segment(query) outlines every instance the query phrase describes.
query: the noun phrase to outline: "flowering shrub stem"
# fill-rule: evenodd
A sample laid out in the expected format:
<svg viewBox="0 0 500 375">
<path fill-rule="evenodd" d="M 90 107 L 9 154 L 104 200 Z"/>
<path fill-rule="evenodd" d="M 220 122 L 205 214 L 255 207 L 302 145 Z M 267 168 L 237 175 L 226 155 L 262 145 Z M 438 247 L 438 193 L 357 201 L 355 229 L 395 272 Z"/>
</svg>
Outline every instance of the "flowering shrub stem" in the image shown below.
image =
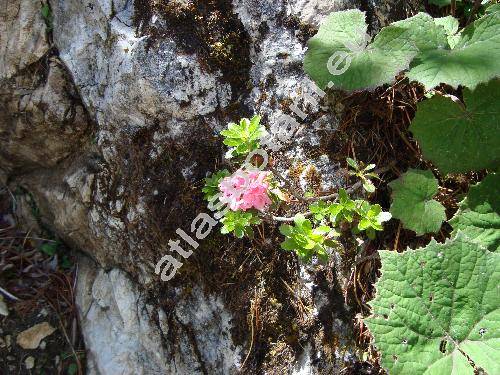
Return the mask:
<svg viewBox="0 0 500 375">
<path fill-rule="evenodd" d="M 226 159 L 234 159 L 237 163 L 227 160 L 227 165 L 232 167 L 232 173 L 227 170 L 218 171 L 205 179 L 205 185 L 202 190 L 211 210 L 217 211 L 214 215 L 222 223 L 221 234 L 232 234 L 237 238 L 254 238 L 253 226 L 259 225 L 263 220 L 270 223 L 291 222 L 292 225 L 280 224 L 279 231 L 285 237 L 280 247 L 286 251 L 294 251 L 302 261 L 309 262 L 314 260 L 326 261 L 331 253 L 342 246 L 336 238 L 341 236 L 348 229 L 352 235 L 363 235 L 371 239 L 376 238 L 376 232 L 383 230 L 383 223 L 391 218 L 390 213 L 383 211 L 379 204 L 371 204 L 364 198 L 353 199 L 348 195 L 361 187 L 370 194 L 376 189 L 369 178 L 379 178 L 378 174 L 390 169 L 392 165 L 372 172 L 375 165 L 360 163 L 353 159 L 347 158 L 347 163 L 355 170 L 348 173 L 361 179 L 347 190 L 340 188 L 338 193 L 315 197 L 308 197 L 288 179 L 268 163 L 269 155 L 260 146 L 267 132 L 260 122 L 260 116 L 256 115 L 251 120 L 241 119 L 238 124 L 230 123 L 227 130 L 220 132 L 224 137 L 224 144 L 232 147 L 226 155 Z M 301 206 L 308 205 L 308 211 L 304 214 L 298 213 L 291 217 L 281 217 L 272 215 L 281 207 L 283 202 Z M 262 156 L 264 162 L 254 158 L 254 154 Z"/>
<path fill-rule="evenodd" d="M 304 197 L 296 198 L 303 202 L 310 202 L 331 200 L 333 201 L 338 198 L 338 192 L 327 195 L 314 197 Z M 263 219 L 270 219 L 277 222 L 293 222 L 295 217 L 284 217 L 269 215 L 263 215 Z M 345 191 L 348 193 L 352 193 L 362 187 L 362 181 L 358 181 Z M 384 167 L 379 168 L 374 171 L 374 173 L 380 174 L 385 172 L 389 170 L 394 166 L 395 162 L 393 162 L 388 165 Z M 304 217 L 310 217 L 313 213 L 309 211 L 310 212 L 303 213 Z"/>
</svg>

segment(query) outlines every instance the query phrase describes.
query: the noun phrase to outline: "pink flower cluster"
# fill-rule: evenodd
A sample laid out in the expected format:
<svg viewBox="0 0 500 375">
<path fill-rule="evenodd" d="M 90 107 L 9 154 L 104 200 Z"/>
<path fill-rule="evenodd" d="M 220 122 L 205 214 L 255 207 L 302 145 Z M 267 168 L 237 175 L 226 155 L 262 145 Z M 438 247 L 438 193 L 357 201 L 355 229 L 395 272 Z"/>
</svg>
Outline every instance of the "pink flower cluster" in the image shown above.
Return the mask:
<svg viewBox="0 0 500 375">
<path fill-rule="evenodd" d="M 267 193 L 269 185 L 266 179 L 270 174 L 269 172 L 257 171 L 248 171 L 240 169 L 232 175 L 225 178 L 219 183 L 219 188 L 223 195 L 218 199 L 223 203 L 227 204 L 232 211 L 241 210 L 246 211 L 247 209 L 254 208 L 262 211 L 272 202 Z"/>
</svg>

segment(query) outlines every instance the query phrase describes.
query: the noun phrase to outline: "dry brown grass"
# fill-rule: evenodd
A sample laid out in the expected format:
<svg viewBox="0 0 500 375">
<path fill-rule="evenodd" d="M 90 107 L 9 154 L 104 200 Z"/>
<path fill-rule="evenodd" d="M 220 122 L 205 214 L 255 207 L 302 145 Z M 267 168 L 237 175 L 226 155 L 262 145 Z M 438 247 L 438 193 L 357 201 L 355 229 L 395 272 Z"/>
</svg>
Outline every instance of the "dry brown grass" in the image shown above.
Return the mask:
<svg viewBox="0 0 500 375">
<path fill-rule="evenodd" d="M 18 371 L 22 371 L 24 357 L 29 354 L 35 356 L 37 366 L 35 371 L 44 371 L 48 373 L 66 373 L 71 364 L 77 364 L 77 374 L 84 374 L 85 368 L 84 362 L 85 352 L 79 328 L 74 293 L 77 269 L 73 257 L 65 247 L 53 238 L 42 238 L 40 234 L 23 231 L 15 222 L 12 210 L 15 197 L 5 188 L 0 195 L 0 285 L 7 293 L 3 292 L 10 312 L 9 316 L 1 318 L 4 336 L 9 334 L 13 337 L 21 331 L 37 323 L 42 319 L 48 320 L 57 330 L 54 334 L 47 338 L 47 349 L 29 353 L 14 344 L 10 351 L 6 348 L 0 349 L 3 358 L 14 357 L 17 361 L 0 361 L 0 368 L 7 372 L 12 370 L 11 366 L 19 366 Z M 56 256 L 51 256 L 41 251 L 42 244 L 51 244 L 58 247 Z M 55 365 L 53 359 L 58 355 L 61 360 L 59 366 Z M 63 256 L 65 257 L 67 264 L 61 262 Z M 42 311 L 46 311 L 46 317 L 43 316 Z"/>
</svg>

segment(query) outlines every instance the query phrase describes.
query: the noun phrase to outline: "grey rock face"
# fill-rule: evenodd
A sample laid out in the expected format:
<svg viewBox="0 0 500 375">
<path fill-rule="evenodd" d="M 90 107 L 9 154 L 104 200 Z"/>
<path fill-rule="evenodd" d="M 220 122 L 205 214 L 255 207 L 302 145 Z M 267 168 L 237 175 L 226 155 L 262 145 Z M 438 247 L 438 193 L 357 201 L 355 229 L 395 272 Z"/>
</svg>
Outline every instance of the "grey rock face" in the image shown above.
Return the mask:
<svg viewBox="0 0 500 375">
<path fill-rule="evenodd" d="M 198 62 L 195 55 L 183 54 L 172 39 L 166 38 L 153 48 L 148 48 L 148 37 L 141 37 L 136 34 L 136 27 L 132 25 L 134 8 L 131 1 L 92 0 L 87 2 L 67 1 L 60 0 L 54 4 L 54 41 L 59 50 L 60 57 L 72 73 L 76 84 L 80 89 L 83 101 L 96 117 L 102 131 L 111 131 L 117 128 L 127 128 L 151 126 L 154 120 L 159 118 L 185 121 L 214 112 L 218 106 L 227 106 L 231 88 L 219 80 L 220 73 L 211 73 L 204 71 Z"/>
<path fill-rule="evenodd" d="M 273 296 L 267 284 L 286 276 L 281 274 L 253 283 L 210 286 L 209 279 L 219 280 L 243 267 L 249 267 L 246 254 L 255 250 L 241 242 L 242 250 L 218 239 L 208 239 L 194 255 L 214 267 L 200 269 L 200 263 L 186 263 L 183 273 L 170 283 L 162 283 L 154 272 L 154 265 L 168 250 L 168 242 L 177 228 L 188 228 L 194 216 L 205 209 L 200 200 L 199 181 L 220 165 L 224 152 L 215 135 L 229 121 L 258 112 L 273 135 L 277 137 L 293 102 L 306 112 L 293 139 L 281 140 L 282 150 L 275 155 L 276 167 L 285 174 L 296 164 L 302 164 L 322 176 L 321 189 L 329 191 L 343 182 L 337 166 L 324 154 L 312 154 L 336 128 L 338 120 L 318 97 L 318 105 L 306 111 L 300 95 L 314 91 L 301 66 L 309 34 L 330 11 L 358 5 L 353 2 L 258 0 L 238 0 L 219 2 L 185 1 L 163 1 L 129 0 L 50 0 L 53 22 L 52 40 L 46 38 L 46 27 L 36 0 L 3 1 L 0 14 L 0 176 L 14 188 L 20 186 L 31 192 L 44 220 L 62 239 L 95 260 L 81 260 L 76 300 L 89 355 L 89 373 L 112 374 L 233 374 L 245 363 L 255 373 L 294 372 L 298 374 L 337 373 L 354 360 L 349 313 L 344 305 L 334 267 L 319 266 L 295 275 L 296 293 L 315 310 L 304 319 L 307 330 L 296 332 L 288 315 L 296 295 L 290 296 L 289 280 L 278 281 L 280 292 Z M 283 312 L 262 322 L 257 320 L 250 301 L 259 291 Z M 229 266 L 223 260 L 240 251 L 246 255 Z M 299 185 L 305 190 L 310 188 L 310 181 L 301 175 Z M 339 343 L 335 350 L 324 346 L 335 337 Z M 276 342 L 292 335 L 297 343 Z M 226 295 L 231 293 L 237 303 L 229 304 Z M 263 248 L 265 253 L 279 252 L 273 248 Z M 290 257 L 279 261 L 295 264 Z M 279 321 L 283 314 L 289 321 Z"/>
<path fill-rule="evenodd" d="M 0 3 L 0 79 L 10 78 L 17 72 L 25 68 L 29 65 L 39 60 L 48 50 L 49 46 L 45 38 L 46 27 L 40 9 L 39 2 L 28 0 L 17 1 L 3 0 Z"/>
<path fill-rule="evenodd" d="M 33 69 L 45 70 L 46 77 L 41 78 L 37 73 L 22 75 L 6 80 L 4 85 L 0 88 L 2 95 L 2 106 L 7 110 L 0 113 L 0 119 L 3 123 L 1 131 L 3 135 L 2 147 L 0 154 L 5 160 L 1 167 L 10 169 L 17 167 L 26 168 L 35 167 L 53 167 L 63 160 L 87 141 L 90 136 L 90 120 L 76 93 L 61 62 L 54 58 L 45 64 L 41 64 Z M 45 80 L 37 85 L 39 79 Z"/>
</svg>

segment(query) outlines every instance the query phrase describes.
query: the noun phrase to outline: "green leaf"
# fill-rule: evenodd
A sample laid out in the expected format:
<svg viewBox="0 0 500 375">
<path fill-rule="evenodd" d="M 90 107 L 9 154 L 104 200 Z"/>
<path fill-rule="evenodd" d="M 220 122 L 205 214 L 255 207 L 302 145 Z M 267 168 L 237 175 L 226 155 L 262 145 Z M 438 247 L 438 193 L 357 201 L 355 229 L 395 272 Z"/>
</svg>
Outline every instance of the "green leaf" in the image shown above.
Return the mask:
<svg viewBox="0 0 500 375">
<path fill-rule="evenodd" d="M 410 18 L 396 22 L 382 29 L 375 37 L 372 43 L 367 44 L 370 38 L 365 34 L 367 29 L 364 13 L 358 10 L 350 10 L 332 13 L 321 26 L 317 34 L 309 40 L 307 53 L 304 60 L 304 70 L 323 89 L 337 86 L 345 90 L 369 89 L 394 81 L 394 77 L 400 72 L 409 68 L 406 77 L 423 84 L 428 90 L 443 82 L 455 88 L 461 85 L 474 89 L 478 84 L 486 82 L 500 74 L 500 13 L 497 7 L 489 7 L 493 8 L 482 17 L 458 32 L 458 21 L 451 16 L 435 19 L 424 13 L 420 13 Z"/>
<path fill-rule="evenodd" d="M 237 227 L 236 229 L 235 227 L 234 233 L 236 237 L 241 239 L 242 237 L 243 239 L 244 234 L 245 234 L 243 230 L 241 228 Z"/>
<path fill-rule="evenodd" d="M 60 263 L 61 268 L 66 269 L 68 269 L 72 267 L 73 265 L 72 261 L 70 259 L 67 255 L 63 255 L 61 260 Z"/>
<path fill-rule="evenodd" d="M 500 12 L 496 11 L 486 15 L 464 28 L 458 38 L 448 35 L 452 41 L 451 46 L 442 45 L 432 49 L 421 50 L 412 63 L 409 71 L 406 75 L 410 79 L 421 83 L 428 89 L 435 87 L 441 83 L 445 83 L 455 88 L 461 85 L 474 89 L 479 83 L 486 82 L 500 74 Z M 447 31 L 452 30 L 446 26 Z M 443 24 L 443 20 L 437 22 Z"/>
<path fill-rule="evenodd" d="M 286 240 L 281 243 L 281 248 L 283 248 L 285 250 L 291 251 L 297 248 L 298 246 L 295 241 L 290 238 L 287 238 Z"/>
<path fill-rule="evenodd" d="M 349 203 L 351 200 L 348 195 L 344 188 L 340 188 L 338 193 L 339 201 L 341 205 L 345 205 Z"/>
<path fill-rule="evenodd" d="M 422 150 L 424 156 L 435 164 L 442 173 L 456 173 L 497 167 L 500 163 L 500 143 L 498 139 L 500 132 L 500 80 L 495 80 L 483 85 L 479 85 L 474 91 L 465 89 L 463 94 L 465 104 L 465 108 L 448 97 L 437 95 L 418 104 L 416 115 L 410 127 Z"/>
<path fill-rule="evenodd" d="M 294 220 L 295 225 L 300 228 L 308 221 L 304 216 L 304 215 L 299 213 L 295 215 Z"/>
<path fill-rule="evenodd" d="M 323 89 L 329 87 L 338 86 L 342 89 L 353 90 L 376 87 L 393 81 L 397 74 L 408 67 L 411 60 L 417 51 L 416 47 L 409 42 L 410 37 L 406 35 L 415 31 L 408 28 L 411 19 L 398 22 L 383 29 L 368 46 L 367 28 L 364 12 L 353 9 L 332 13 L 326 19 L 315 36 L 309 40 L 307 53 L 304 60 L 304 68 L 307 74 Z M 328 62 L 330 58 L 333 66 L 335 74 L 331 74 L 328 69 Z M 427 23 L 418 21 L 421 27 L 427 27 Z M 412 28 L 418 30 L 418 26 Z M 344 71 L 340 75 L 338 71 Z"/>
<path fill-rule="evenodd" d="M 72 363 L 68 366 L 67 370 L 67 374 L 69 375 L 73 375 L 77 374 L 78 370 L 77 364 L 76 363 Z"/>
<path fill-rule="evenodd" d="M 374 338 L 374 344 L 381 353 L 381 364 L 391 374 L 448 374 L 473 375 L 474 370 L 462 352 L 469 356 L 476 366 L 482 368 L 489 374 L 500 374 L 500 318 L 498 286 L 500 282 L 500 254 L 488 251 L 462 234 L 458 233 L 456 237 L 442 245 L 433 241 L 423 249 L 408 250 L 401 254 L 390 251 L 379 251 L 382 263 L 381 277 L 376 284 L 376 297 L 371 303 L 373 315 L 364 320 Z"/>
<path fill-rule="evenodd" d="M 383 212 L 381 206 L 377 204 L 371 206 L 368 201 L 362 200 L 356 200 L 356 212 L 359 216 L 359 221 L 357 226 L 357 230 L 362 231 L 366 231 L 366 235 L 371 239 L 375 239 L 375 231 L 382 231 L 383 229 L 382 223 L 391 219 L 392 215 L 388 212 Z"/>
<path fill-rule="evenodd" d="M 358 165 L 357 161 L 353 160 L 355 159 L 350 158 L 346 158 L 346 160 L 349 166 L 350 166 L 354 169 L 357 170 L 359 169 L 359 165 Z"/>
<path fill-rule="evenodd" d="M 367 219 L 361 219 L 358 225 L 358 229 L 361 230 L 365 230 L 371 226 L 371 224 L 369 220 Z"/>
<path fill-rule="evenodd" d="M 51 242 L 49 243 L 45 243 L 40 246 L 40 251 L 42 251 L 44 253 L 49 256 L 54 256 L 52 255 L 56 254 L 59 243 L 55 242 Z"/>
<path fill-rule="evenodd" d="M 257 137 L 257 139 L 261 137 L 264 134 L 260 134 L 264 131 L 263 130 L 260 125 L 261 116 L 257 115 L 254 115 L 250 121 L 249 128 L 249 133 Z"/>
<path fill-rule="evenodd" d="M 50 8 L 48 4 L 44 4 L 41 9 L 41 13 L 43 18 L 49 18 L 51 14 Z"/>
<path fill-rule="evenodd" d="M 324 247 L 320 245 L 316 245 L 316 246 L 314 249 L 318 258 L 319 259 L 324 262 L 326 262 L 328 259 L 329 255 L 325 248 L 326 247 Z"/>
<path fill-rule="evenodd" d="M 328 227 L 330 226 L 323 225 L 318 227 L 313 230 L 313 233 L 321 235 L 324 235 L 330 232 L 332 228 Z"/>
<path fill-rule="evenodd" d="M 374 205 L 373 205 L 369 208 L 367 213 L 367 217 L 372 218 L 376 218 L 382 211 L 382 209 L 380 205 L 376 204 Z"/>
<path fill-rule="evenodd" d="M 441 25 L 444 28 L 450 48 L 454 48 L 458 42 L 460 38 L 460 34 L 457 34 L 459 26 L 459 23 L 457 19 L 451 16 L 446 16 L 448 17 L 437 18 L 434 20 L 437 25 Z"/>
<path fill-rule="evenodd" d="M 496 3 L 487 7 L 485 11 L 486 14 L 491 14 L 495 12 L 500 12 L 500 3 Z"/>
<path fill-rule="evenodd" d="M 323 201 L 319 201 L 310 205 L 309 208 L 310 212 L 313 213 L 314 217 L 316 221 L 320 221 L 322 220 L 330 214 L 331 209 L 331 205 Z"/>
<path fill-rule="evenodd" d="M 466 197 L 460 204 L 459 209 L 455 215 L 449 222 L 454 229 L 454 233 L 461 229 L 469 238 L 478 243 L 485 246 L 492 251 L 498 251 L 500 247 L 500 174 L 489 174 L 483 181 L 471 187 Z"/>
<path fill-rule="evenodd" d="M 332 203 L 329 208 L 329 212 L 333 218 L 333 220 L 331 217 L 330 221 L 335 221 L 335 217 L 343 210 L 343 206 L 342 204 Z"/>
<path fill-rule="evenodd" d="M 241 142 L 239 139 L 229 138 L 228 138 L 224 140 L 223 143 L 228 146 L 239 146 Z"/>
<path fill-rule="evenodd" d="M 365 176 L 368 177 L 378 179 L 380 180 L 380 176 L 376 173 L 372 172 L 368 173 L 366 173 Z"/>
<path fill-rule="evenodd" d="M 230 174 L 228 170 L 224 169 L 225 170 L 218 171 L 214 173 L 210 176 L 205 178 L 205 184 L 201 191 L 204 193 L 204 200 L 210 201 L 213 197 L 219 193 L 219 188 L 218 186 L 220 181 L 225 177 L 229 176 Z"/>
<path fill-rule="evenodd" d="M 432 199 L 438 193 L 438 182 L 431 171 L 410 169 L 396 180 L 388 184 L 392 190 L 392 202 L 390 210 L 391 214 L 396 218 L 401 220 L 405 228 L 415 231 L 417 235 L 432 232 L 436 232 L 440 229 L 442 222 L 446 219 L 445 210 L 442 204 Z"/>
<path fill-rule="evenodd" d="M 53 27 L 53 17 L 51 9 L 49 5 L 47 4 L 43 4 L 41 9 L 41 13 L 42 17 L 44 20 L 48 31 L 51 31 Z"/>
<path fill-rule="evenodd" d="M 261 116 L 255 115 L 250 119 L 244 118 L 240 120 L 239 124 L 233 123 L 229 123 L 227 129 L 220 132 L 224 139 L 223 143 L 228 146 L 232 147 L 227 154 L 228 157 L 244 155 L 253 151 L 259 147 L 259 140 L 268 133 L 260 123 Z"/>
<path fill-rule="evenodd" d="M 373 193 L 375 191 L 375 187 L 373 183 L 369 180 L 365 180 L 363 183 L 363 189 L 369 193 Z"/>
<path fill-rule="evenodd" d="M 293 231 L 293 227 L 290 225 L 282 224 L 279 228 L 280 233 L 285 236 L 289 236 L 291 235 Z"/>
<path fill-rule="evenodd" d="M 227 211 L 224 216 L 220 220 L 223 225 L 221 229 L 221 234 L 227 234 L 233 232 L 237 238 L 243 238 L 245 234 L 250 238 L 252 238 L 254 233 L 251 227 L 253 225 L 261 224 L 261 220 L 254 211 Z"/>
<path fill-rule="evenodd" d="M 326 234 L 331 232 L 332 228 L 325 226 L 320 226 L 316 228 L 313 228 L 311 222 L 301 214 L 296 214 L 294 220 L 294 226 L 282 224 L 279 229 L 281 233 L 285 236 L 285 240 L 281 244 L 281 248 L 288 251 L 295 251 L 297 255 L 302 261 L 306 262 L 310 261 L 313 256 L 323 260 L 328 255 L 324 247 L 325 237 Z"/>
</svg>

